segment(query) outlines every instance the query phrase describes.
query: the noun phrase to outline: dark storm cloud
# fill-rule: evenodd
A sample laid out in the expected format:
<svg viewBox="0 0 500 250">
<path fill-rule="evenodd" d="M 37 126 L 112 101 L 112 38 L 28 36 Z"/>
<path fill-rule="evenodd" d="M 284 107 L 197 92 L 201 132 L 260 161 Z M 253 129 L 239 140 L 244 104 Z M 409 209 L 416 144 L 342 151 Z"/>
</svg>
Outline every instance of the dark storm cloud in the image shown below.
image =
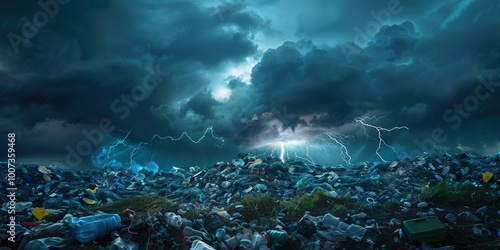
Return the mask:
<svg viewBox="0 0 500 250">
<path fill-rule="evenodd" d="M 182 107 L 181 112 L 185 114 L 189 111 L 191 111 L 203 117 L 203 119 L 212 119 L 214 114 L 213 113 L 213 106 L 220 105 L 220 103 L 215 100 L 212 96 L 210 92 L 206 91 L 202 92 L 200 92 L 194 96 Z"/>
<path fill-rule="evenodd" d="M 9 127 L 3 127 L 3 131 L 17 131 L 22 134 L 46 134 L 36 140 L 54 147 L 31 147 L 29 136 L 21 141 L 19 146 L 25 148 L 26 154 L 65 153 L 65 145 L 75 147 L 77 142 L 86 138 L 81 135 L 82 129 L 96 127 L 103 118 L 112 119 L 118 136 L 123 136 L 122 132 L 133 128 L 131 137 L 138 141 L 150 139 L 153 133 L 170 134 L 180 134 L 183 130 L 194 131 L 206 128 L 205 119 L 211 118 L 210 106 L 205 105 L 205 101 L 217 105 L 206 90 L 209 82 L 204 75 L 204 70 L 215 70 L 226 63 L 239 61 L 256 52 L 257 45 L 251 41 L 254 32 L 265 25 L 260 17 L 239 8 L 227 13 L 224 22 L 218 19 L 216 7 L 204 7 L 189 1 L 141 1 L 141 3 L 129 1 L 64 1 L 42 1 L 52 3 L 48 8 L 55 14 L 37 28 L 40 20 L 33 17 L 44 13 L 44 8 L 31 0 L 30 2 L 1 3 L 2 25 L 0 29 L 2 53 L 0 59 L 2 68 L 1 77 L 5 83 L 0 90 L 5 97 L 0 100 L 3 122 Z M 191 110 L 203 116 L 203 121 L 196 124 L 159 121 L 152 110 L 164 105 Z M 145 80 L 147 76 L 158 74 L 163 78 L 144 98 L 137 87 L 154 84 L 151 78 Z M 51 139 L 53 129 L 69 131 L 67 140 Z M 12 40 L 14 36 L 23 40 Z"/>
<path fill-rule="evenodd" d="M 452 150 L 459 145 L 475 148 L 497 147 L 498 142 L 493 140 L 499 134 L 491 126 L 498 125 L 499 87 L 486 86 L 484 82 L 498 82 L 500 65 L 499 4 L 486 1 L 466 1 L 458 4 L 454 1 L 357 1 L 339 2 L 322 0 L 311 2 L 281 0 L 222 3 L 187 1 L 68 1 L 45 0 L 57 5 L 45 24 L 35 30 L 29 30 L 34 17 L 46 9 L 33 1 L 0 4 L 0 81 L 0 115 L 0 124 L 4 133 L 15 131 L 23 138 L 18 144 L 28 160 L 52 154 L 59 159 L 64 158 L 68 146 L 75 148 L 85 137 L 81 132 L 97 130 L 103 120 L 108 118 L 114 128 L 102 142 L 92 148 L 96 151 L 130 132 L 127 143 L 132 144 L 149 140 L 155 134 L 176 136 L 185 131 L 200 135 L 208 126 L 213 126 L 217 134 L 227 141 L 226 151 L 219 151 L 212 140 L 205 141 L 197 147 L 185 140 L 176 144 L 155 142 L 146 148 L 154 155 L 162 155 L 164 164 L 181 163 L 183 159 L 203 159 L 208 161 L 232 158 L 239 145 L 253 145 L 279 138 L 285 130 L 302 137 L 313 136 L 329 131 L 353 133 L 361 139 L 350 146 L 361 149 L 359 155 L 373 154 L 369 145 L 365 145 L 365 135 L 355 119 L 365 115 L 384 114 L 386 118 L 377 121 L 378 125 L 390 126 L 407 125 L 411 130 L 389 135 L 390 140 L 405 150 L 421 149 L 414 141 L 431 138 L 434 129 L 441 128 L 449 138 L 439 147 Z M 248 82 L 239 76 L 223 77 L 229 69 L 246 62 L 250 58 L 257 60 Z M 227 101 L 219 102 L 211 96 L 217 86 L 226 87 L 233 92 Z M 479 101 L 472 111 L 470 99 L 479 92 L 490 96 Z M 461 113 L 455 104 L 470 107 Z M 490 136 L 480 135 L 485 130 Z M 479 136 L 485 140 L 474 141 Z"/>
<path fill-rule="evenodd" d="M 423 151 L 429 149 L 420 147 L 413 141 L 428 139 L 436 128 L 445 130 L 449 135 L 454 134 L 462 138 L 462 143 L 470 143 L 480 147 L 471 140 L 475 135 L 461 125 L 469 119 L 477 123 L 494 124 L 490 118 L 497 117 L 500 113 L 493 108 L 499 105 L 498 91 L 492 91 L 487 100 L 480 101 L 475 109 L 474 96 L 479 87 L 482 93 L 489 90 L 484 86 L 485 78 L 491 74 L 493 84 L 498 85 L 499 80 L 498 63 L 499 36 L 493 27 L 499 27 L 498 21 L 491 18 L 492 13 L 498 13 L 498 5 L 481 2 L 474 2 L 461 11 L 443 6 L 426 7 L 421 9 L 434 9 L 426 15 L 435 16 L 436 12 L 458 12 L 453 18 L 437 21 L 433 25 L 441 28 L 431 33 L 420 33 L 412 22 L 405 21 L 397 25 L 382 26 L 364 48 L 352 44 L 349 48 L 355 50 L 350 63 L 345 59 L 345 48 L 342 44 L 335 46 L 313 45 L 309 42 L 286 43 L 265 53 L 262 59 L 252 70 L 252 83 L 258 94 L 258 103 L 267 103 L 267 107 L 259 107 L 269 110 L 273 107 L 286 106 L 289 112 L 301 116 L 318 113 L 323 115 L 315 116 L 309 125 L 333 128 L 354 122 L 354 118 L 375 112 L 386 114 L 386 120 L 379 121 L 381 126 L 408 125 L 414 132 L 416 136 L 404 135 L 400 140 L 406 140 L 406 145 Z M 445 142 L 440 148 L 456 149 L 456 139 Z M 473 25 L 466 25 L 471 19 L 475 21 Z M 460 112 L 468 113 L 465 119 Z M 497 132 L 490 131 L 495 137 Z M 456 129 L 463 132 L 457 134 Z"/>
<path fill-rule="evenodd" d="M 231 79 L 228 83 L 227 85 L 229 89 L 233 89 L 231 90 L 237 89 L 241 87 L 243 87 L 247 85 L 242 81 L 240 80 L 242 79 Z"/>
<path fill-rule="evenodd" d="M 339 42 L 347 40 L 352 40 L 356 34 L 355 28 L 357 27 L 364 30 L 366 25 L 371 21 L 376 21 L 378 17 L 382 19 L 382 24 L 388 24 L 418 19 L 424 16 L 438 5 L 435 1 L 428 0 L 420 1 L 397 0 L 377 1 L 371 1 L 357 0 L 345 2 L 322 0 L 314 1 L 314 4 L 296 0 L 277 0 L 275 3 L 262 5 L 257 3 L 252 4 L 258 10 L 262 10 L 263 13 L 275 13 L 269 17 L 274 27 L 284 34 L 289 34 L 299 38 L 304 38 L 316 40 L 321 44 L 325 44 L 334 45 Z M 387 19 L 382 13 L 390 8 L 390 6 L 402 10 L 397 14 L 391 15 Z M 281 18 L 284 16 L 293 16 L 296 21 L 294 23 L 287 18 Z"/>
</svg>

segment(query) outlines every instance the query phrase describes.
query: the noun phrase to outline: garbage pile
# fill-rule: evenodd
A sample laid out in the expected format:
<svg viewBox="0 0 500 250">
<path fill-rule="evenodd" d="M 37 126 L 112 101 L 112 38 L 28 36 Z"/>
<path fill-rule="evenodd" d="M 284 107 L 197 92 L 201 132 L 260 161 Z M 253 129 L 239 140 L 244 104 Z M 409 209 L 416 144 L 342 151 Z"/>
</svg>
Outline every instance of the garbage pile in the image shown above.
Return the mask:
<svg viewBox="0 0 500 250">
<path fill-rule="evenodd" d="M 85 171 L 67 170 L 51 165 L 16 165 L 15 200 L 10 198 L 11 190 L 2 188 L 2 202 L 1 249 L 101 249 L 124 250 L 155 249 L 188 249 L 197 250 L 230 249 L 260 250 L 275 249 L 459 249 L 465 247 L 491 249 L 500 246 L 500 233 L 499 176 L 500 154 L 487 157 L 468 153 L 454 155 L 445 154 L 438 156 L 423 155 L 391 162 L 366 162 L 355 165 L 319 166 L 293 160 L 285 162 L 273 157 L 260 158 L 254 155 L 242 154 L 230 162 L 219 162 L 204 168 L 194 167 L 174 168 L 170 171 L 150 171 L 143 169 L 138 171 L 105 169 Z M 8 180 L 4 178 L 1 185 L 7 188 Z M 2 166 L 2 170 L 7 177 L 7 166 Z"/>
</svg>

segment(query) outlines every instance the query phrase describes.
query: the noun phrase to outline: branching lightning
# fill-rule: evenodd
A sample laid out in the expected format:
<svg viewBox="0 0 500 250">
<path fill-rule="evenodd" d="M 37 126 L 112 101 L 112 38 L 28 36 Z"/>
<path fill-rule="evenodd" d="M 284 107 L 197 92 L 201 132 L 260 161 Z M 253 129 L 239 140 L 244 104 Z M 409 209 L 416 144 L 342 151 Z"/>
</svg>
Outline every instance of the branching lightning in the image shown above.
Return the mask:
<svg viewBox="0 0 500 250">
<path fill-rule="evenodd" d="M 390 128 L 386 128 L 378 126 L 368 123 L 365 122 L 365 120 L 373 120 L 377 121 L 381 118 L 380 117 L 373 116 L 371 117 L 356 118 L 355 120 L 356 124 L 360 124 L 363 128 L 365 134 L 369 139 L 369 136 L 366 130 L 367 127 L 375 129 L 377 132 L 379 143 L 378 141 L 378 146 L 376 150 L 376 154 L 383 162 L 387 162 L 381 155 L 379 151 L 380 151 L 381 148 L 383 144 L 384 145 L 392 150 L 399 157 L 398 153 L 392 146 L 388 145 L 382 137 L 382 132 L 391 132 L 397 130 L 406 129 L 408 130 L 409 128 L 405 126 L 398 126 Z"/>
<path fill-rule="evenodd" d="M 346 145 L 348 143 L 347 140 L 349 139 L 353 139 L 353 137 L 346 136 L 341 134 L 330 132 L 325 132 L 324 134 L 327 138 L 326 140 L 322 140 L 329 144 L 332 143 L 336 144 L 339 148 L 341 157 L 347 164 L 351 164 L 352 157 L 350 155 L 348 149 Z"/>
<path fill-rule="evenodd" d="M 347 136 L 332 132 L 326 132 L 324 133 L 305 140 L 295 140 L 279 139 L 264 145 L 266 148 L 264 152 L 259 155 L 278 156 L 282 162 L 284 162 L 289 159 L 304 161 L 314 165 L 316 162 L 311 152 L 314 151 L 323 152 L 328 158 L 330 150 L 340 150 L 341 157 L 347 164 L 351 164 L 352 157 L 350 155 L 347 146 L 350 140 L 354 140 L 352 136 Z"/>
<path fill-rule="evenodd" d="M 129 131 L 123 139 L 115 139 L 117 140 L 115 144 L 111 145 L 107 151 L 107 152 L 103 166 L 107 166 L 109 162 L 111 153 L 117 146 L 121 145 L 126 147 L 129 146 L 125 144 L 126 139 L 128 138 L 132 130 L 129 130 Z"/>
<path fill-rule="evenodd" d="M 302 160 L 307 162 L 311 164 L 316 164 L 313 157 L 309 153 L 309 151 L 312 146 L 306 141 L 278 141 L 267 144 L 265 151 L 259 155 L 264 155 L 268 154 L 269 156 L 273 156 L 278 155 L 280 160 L 284 162 L 288 159 Z M 303 151 L 305 156 L 301 156 Z"/>
<path fill-rule="evenodd" d="M 266 155 L 278 157 L 283 162 L 290 160 L 300 160 L 315 165 L 317 161 L 318 152 L 325 155 L 330 160 L 330 153 L 338 150 L 340 158 L 347 164 L 351 165 L 352 157 L 349 151 L 350 145 L 356 138 L 352 135 L 347 135 L 339 133 L 335 131 L 306 130 L 296 134 L 297 130 L 293 133 L 287 129 L 280 132 L 279 136 L 258 146 L 258 148 L 264 147 L 264 152 L 256 156 Z M 145 147 L 158 140 L 167 140 L 173 142 L 185 139 L 194 144 L 198 144 L 207 137 L 211 137 L 217 141 L 215 145 L 222 148 L 224 143 L 224 139 L 216 135 L 213 127 L 208 127 L 198 139 L 195 139 L 185 131 L 177 137 L 170 136 L 161 136 L 155 133 L 149 140 L 141 142 L 137 144 L 130 144 L 126 142 L 130 135 L 131 131 L 126 134 L 123 139 L 116 139 L 115 143 L 102 150 L 99 156 L 103 166 L 116 164 L 116 160 L 111 160 L 113 151 L 120 146 L 127 148 L 126 151 L 130 153 L 129 161 L 131 166 L 135 164 L 134 157 Z M 382 156 L 381 151 L 383 146 L 390 148 L 393 152 L 399 156 L 398 152 L 384 140 L 383 133 L 389 133 L 397 130 L 410 129 L 405 126 L 397 126 L 390 128 L 383 127 L 375 124 L 381 117 L 371 116 L 373 117 L 361 117 L 354 120 L 353 126 L 361 125 L 364 133 L 369 140 L 369 129 L 375 130 L 377 134 L 378 146 L 374 153 L 384 162 L 388 162 Z"/>
<path fill-rule="evenodd" d="M 351 135 L 347 135 L 333 131 L 324 131 L 316 135 L 310 136 L 303 135 L 312 132 L 306 127 L 301 127 L 306 131 L 290 133 L 288 130 L 281 131 L 278 137 L 262 144 L 258 148 L 265 147 L 264 152 L 257 156 L 267 155 L 279 157 L 282 162 L 292 159 L 299 160 L 313 164 L 317 162 L 314 158 L 318 156 L 317 152 L 324 154 L 330 159 L 330 153 L 338 150 L 340 158 L 347 164 L 351 165 L 353 158 L 349 151 L 351 142 L 355 141 L 355 136 Z M 369 128 L 377 131 L 378 146 L 374 153 L 384 162 L 386 162 L 381 153 L 382 147 L 385 146 L 391 149 L 399 157 L 398 152 L 384 140 L 383 133 L 389 133 L 397 130 L 410 129 L 405 126 L 398 126 L 390 128 L 386 128 L 374 124 L 383 117 L 371 116 L 373 117 L 364 117 L 356 118 L 353 123 L 353 127 L 361 125 L 366 136 L 370 139 L 368 132 Z M 311 130 L 317 133 L 317 130 Z M 316 150 L 316 154 L 312 153 Z"/>
<path fill-rule="evenodd" d="M 149 141 L 141 142 L 133 149 L 130 155 L 130 163 L 134 162 L 133 161 L 133 157 L 140 151 L 140 149 L 149 144 L 155 140 L 169 140 L 173 142 L 178 141 L 184 138 L 184 137 L 189 139 L 192 143 L 197 144 L 199 143 L 209 134 L 216 140 L 222 143 L 222 145 L 216 144 L 215 144 L 217 147 L 222 148 L 223 147 L 224 139 L 220 137 L 217 136 L 214 131 L 213 127 L 208 127 L 204 132 L 202 136 L 196 140 L 194 140 L 185 130 L 180 136 L 176 137 L 168 136 L 163 136 L 163 137 L 157 134 L 153 135 L 151 139 Z"/>
<path fill-rule="evenodd" d="M 119 152 L 123 152 L 131 150 L 129 159 L 130 161 L 130 165 L 136 164 L 133 157 L 139 153 L 141 149 L 150 144 L 156 140 L 168 140 L 173 142 L 183 140 L 181 139 L 185 138 L 194 144 L 198 144 L 204 139 L 209 136 L 210 136 L 217 141 L 216 146 L 222 148 L 224 144 L 224 139 L 216 135 L 213 127 L 207 127 L 202 135 L 197 139 L 195 139 L 185 131 L 181 135 L 177 137 L 169 136 L 161 136 L 157 134 L 153 135 L 150 140 L 138 143 L 139 144 L 131 144 L 126 142 L 129 137 L 132 130 L 131 130 L 121 139 L 116 139 L 115 137 L 116 142 L 110 146 L 104 147 L 98 155 L 94 157 L 94 160 L 98 166 L 105 167 L 117 163 L 122 164 L 114 159 L 112 161 L 112 155 L 119 145 L 120 146 L 127 148 Z"/>
</svg>

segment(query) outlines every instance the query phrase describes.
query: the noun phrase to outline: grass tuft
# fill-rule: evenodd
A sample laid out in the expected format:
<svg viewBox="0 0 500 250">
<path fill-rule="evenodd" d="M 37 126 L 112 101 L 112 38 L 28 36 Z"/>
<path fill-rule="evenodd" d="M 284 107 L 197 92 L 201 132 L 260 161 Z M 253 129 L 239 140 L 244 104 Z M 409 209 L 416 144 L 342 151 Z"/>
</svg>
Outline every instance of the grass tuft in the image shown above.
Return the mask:
<svg viewBox="0 0 500 250">
<path fill-rule="evenodd" d="M 109 213 L 118 213 L 123 211 L 128 208 L 137 212 L 155 208 L 161 207 L 167 211 L 175 212 L 179 209 L 179 205 L 171 200 L 162 197 L 151 195 L 140 195 L 126 198 L 122 200 L 113 202 L 98 206 L 93 207 L 94 212 L 98 210 Z"/>
</svg>

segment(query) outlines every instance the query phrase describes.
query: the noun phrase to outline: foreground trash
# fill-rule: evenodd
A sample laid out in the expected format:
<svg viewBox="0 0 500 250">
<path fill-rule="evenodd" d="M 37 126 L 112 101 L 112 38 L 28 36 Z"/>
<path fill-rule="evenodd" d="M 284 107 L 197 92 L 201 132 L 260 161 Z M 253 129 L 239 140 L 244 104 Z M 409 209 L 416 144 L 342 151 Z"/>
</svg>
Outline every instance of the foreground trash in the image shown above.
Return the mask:
<svg viewBox="0 0 500 250">
<path fill-rule="evenodd" d="M 9 201 L 5 189 L 2 197 L 4 204 L 1 210 L 4 220 L 1 230 L 3 249 L 114 249 L 119 250 L 162 249 L 192 249 L 196 250 L 229 249 L 265 250 L 272 249 L 449 249 L 469 247 L 492 249 L 499 244 L 500 221 L 496 219 L 500 215 L 498 182 L 500 155 L 486 157 L 465 153 L 453 156 L 446 154 L 439 156 L 422 155 L 411 159 L 398 160 L 388 163 L 365 163 L 348 166 L 328 166 L 308 165 L 300 161 L 283 162 L 275 157 L 261 158 L 243 153 L 231 162 L 220 162 L 202 169 L 198 167 L 173 168 L 169 171 L 147 168 L 115 171 L 111 169 L 83 171 L 64 170 L 55 166 L 29 165 L 19 166 L 17 185 L 20 189 L 14 205 Z M 10 226 L 8 220 L 10 205 L 15 212 L 15 223 Z M 11 231 L 15 236 L 15 242 L 9 241 Z"/>
</svg>

